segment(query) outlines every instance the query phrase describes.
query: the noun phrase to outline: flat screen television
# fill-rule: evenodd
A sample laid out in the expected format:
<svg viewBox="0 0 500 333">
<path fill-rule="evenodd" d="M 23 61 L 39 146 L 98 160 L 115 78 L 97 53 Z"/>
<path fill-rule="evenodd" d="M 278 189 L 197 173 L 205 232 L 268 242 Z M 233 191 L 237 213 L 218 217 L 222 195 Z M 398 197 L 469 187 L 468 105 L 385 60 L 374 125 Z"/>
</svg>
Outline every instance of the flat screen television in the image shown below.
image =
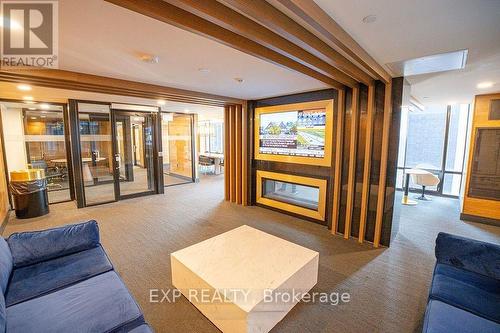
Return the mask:
<svg viewBox="0 0 500 333">
<path fill-rule="evenodd" d="M 256 159 L 327 166 L 331 165 L 331 156 L 333 109 L 333 100 L 325 100 L 310 102 L 257 108 L 255 112 L 255 151 Z"/>
</svg>

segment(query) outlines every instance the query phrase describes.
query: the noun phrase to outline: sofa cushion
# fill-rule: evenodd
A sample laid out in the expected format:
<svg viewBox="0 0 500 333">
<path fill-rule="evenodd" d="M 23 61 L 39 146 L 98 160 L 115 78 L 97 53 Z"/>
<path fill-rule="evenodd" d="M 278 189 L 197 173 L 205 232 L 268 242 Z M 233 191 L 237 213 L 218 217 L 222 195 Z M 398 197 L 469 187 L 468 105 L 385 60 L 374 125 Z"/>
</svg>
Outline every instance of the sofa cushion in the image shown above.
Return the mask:
<svg viewBox="0 0 500 333">
<path fill-rule="evenodd" d="M 441 264 L 437 264 L 435 270 L 430 292 L 430 297 L 434 299 L 440 300 L 449 304 L 463 309 L 496 322 L 500 322 L 500 284 L 498 280 L 486 276 L 463 270 L 452 266 Z"/>
<path fill-rule="evenodd" d="M 32 265 L 14 269 L 11 280 L 6 295 L 6 301 L 7 307 L 75 283 L 105 272 L 112 270 L 113 267 L 101 246 L 94 248 Z"/>
<path fill-rule="evenodd" d="M 472 239 L 440 232 L 436 240 L 435 254 L 438 263 L 445 264 L 491 277 L 500 280 L 500 245 L 480 241 Z"/>
<path fill-rule="evenodd" d="M 99 229 L 96 221 L 91 221 L 83 223 L 70 225 L 57 228 L 40 231 L 16 233 L 10 235 L 7 241 L 11 251 L 13 260 L 14 267 L 22 267 L 46 260 L 52 259 L 74 253 L 93 248 L 99 245 Z"/>
<path fill-rule="evenodd" d="M 13 268 L 13 262 L 11 252 L 7 243 L 1 236 L 0 239 L 0 286 L 2 293 L 5 293 L 9 279 L 11 273 Z"/>
<path fill-rule="evenodd" d="M 496 333 L 500 331 L 500 324 L 488 320 L 461 309 L 452 306 L 437 300 L 430 300 L 427 306 L 423 328 L 423 333 L 474 333 L 478 332 L 485 333 Z"/>
<path fill-rule="evenodd" d="M 34 299 L 11 306 L 7 308 L 7 332 L 75 332 L 106 332 L 115 330 L 122 326 L 136 322 L 134 327 L 144 323 L 142 313 L 120 278 L 114 271 L 110 271 L 81 282 Z"/>
<path fill-rule="evenodd" d="M 149 325 L 145 324 L 143 324 L 127 332 L 132 333 L 153 333 L 153 332 Z"/>
<path fill-rule="evenodd" d="M 0 293 L 0 332 L 6 332 L 6 308 L 4 294 L 2 293 Z"/>
</svg>

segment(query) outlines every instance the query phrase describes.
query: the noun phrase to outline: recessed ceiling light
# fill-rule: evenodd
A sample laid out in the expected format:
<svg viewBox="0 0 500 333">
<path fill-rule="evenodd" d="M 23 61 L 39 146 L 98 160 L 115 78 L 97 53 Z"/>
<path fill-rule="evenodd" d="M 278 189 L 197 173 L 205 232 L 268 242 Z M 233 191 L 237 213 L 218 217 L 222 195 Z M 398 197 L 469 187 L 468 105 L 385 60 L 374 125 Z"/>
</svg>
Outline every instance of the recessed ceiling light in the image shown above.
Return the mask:
<svg viewBox="0 0 500 333">
<path fill-rule="evenodd" d="M 147 63 L 154 64 L 158 64 L 160 59 L 159 60 L 159 56 L 153 55 L 142 55 L 140 58 L 142 61 Z"/>
<path fill-rule="evenodd" d="M 33 88 L 29 85 L 25 84 L 21 84 L 17 86 L 17 89 L 23 91 L 31 91 L 32 89 Z"/>
<path fill-rule="evenodd" d="M 44 110 L 46 110 L 50 108 L 50 105 L 45 103 L 41 104 L 40 103 L 40 108 Z"/>
<path fill-rule="evenodd" d="M 199 68 L 198 71 L 202 73 L 209 73 L 210 71 L 210 69 L 206 68 Z"/>
<path fill-rule="evenodd" d="M 234 78 L 235 81 L 239 83 L 243 83 L 244 81 L 244 79 L 242 78 Z"/>
<path fill-rule="evenodd" d="M 185 110 L 184 108 L 184 112 L 189 113 L 190 111 L 190 110 L 186 108 Z"/>
<path fill-rule="evenodd" d="M 161 106 L 165 105 L 166 103 L 166 101 L 161 99 L 159 100 L 157 100 L 157 104 Z"/>
<path fill-rule="evenodd" d="M 477 87 L 478 89 L 482 89 L 491 88 L 493 86 L 493 82 L 482 82 L 478 84 L 477 83 Z"/>
<path fill-rule="evenodd" d="M 42 115 L 41 118 L 46 118 L 46 116 L 44 115 Z"/>
<path fill-rule="evenodd" d="M 31 96 L 24 96 L 23 99 L 25 101 L 33 101 L 34 98 Z"/>
<path fill-rule="evenodd" d="M 373 23 L 377 20 L 377 16 L 375 15 L 367 15 L 369 16 L 365 16 L 362 20 L 362 22 L 368 24 Z"/>
<path fill-rule="evenodd" d="M 29 110 L 36 110 L 36 108 L 31 107 L 29 108 L 27 109 Z"/>
<path fill-rule="evenodd" d="M 36 117 L 32 116 L 34 117 L 30 117 L 30 119 L 35 120 L 38 118 Z"/>
</svg>

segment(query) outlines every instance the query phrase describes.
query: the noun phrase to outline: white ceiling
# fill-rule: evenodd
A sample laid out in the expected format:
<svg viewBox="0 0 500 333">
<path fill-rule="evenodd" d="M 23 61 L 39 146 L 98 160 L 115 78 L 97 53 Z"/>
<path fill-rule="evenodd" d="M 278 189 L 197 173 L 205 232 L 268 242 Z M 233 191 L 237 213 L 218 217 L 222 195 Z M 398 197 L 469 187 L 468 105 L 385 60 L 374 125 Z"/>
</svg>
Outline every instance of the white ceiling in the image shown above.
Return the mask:
<svg viewBox="0 0 500 333">
<path fill-rule="evenodd" d="M 255 99 L 305 91 L 327 88 L 326 84 L 304 75 L 257 58 L 211 40 L 144 16 L 100 0 L 59 0 L 59 36 L 59 67 L 63 69 L 193 90 L 244 99 Z M 157 65 L 142 62 L 139 57 L 145 54 L 159 55 L 160 61 Z M 209 73 L 200 73 L 199 68 L 209 68 Z M 237 83 L 233 78 L 244 78 L 244 83 Z"/>
<path fill-rule="evenodd" d="M 407 78 L 412 85 L 412 94 L 425 104 L 431 104 L 453 102 L 471 102 L 474 95 L 497 91 L 500 91 L 500 0 L 494 0 L 328 0 L 313 0 L 338 23 L 370 54 L 382 65 L 394 62 L 440 53 L 466 49 L 470 51 L 465 69 L 461 70 L 416 76 Z M 492 88 L 481 90 L 476 87 L 478 82 L 490 81 L 496 83 Z M 376 15 L 377 19 L 374 23 L 366 24 L 361 21 L 367 15 Z"/>
</svg>

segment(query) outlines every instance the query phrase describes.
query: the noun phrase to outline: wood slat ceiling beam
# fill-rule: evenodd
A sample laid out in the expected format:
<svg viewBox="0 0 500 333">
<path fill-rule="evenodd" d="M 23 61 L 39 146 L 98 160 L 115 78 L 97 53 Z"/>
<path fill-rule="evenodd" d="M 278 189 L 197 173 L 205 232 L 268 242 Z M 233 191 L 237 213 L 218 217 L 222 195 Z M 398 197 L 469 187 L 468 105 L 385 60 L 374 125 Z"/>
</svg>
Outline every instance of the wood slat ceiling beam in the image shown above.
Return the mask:
<svg viewBox="0 0 500 333">
<path fill-rule="evenodd" d="M 386 83 L 391 82 L 391 75 L 364 50 L 337 22 L 313 1 L 293 0 L 272 0 L 277 2 L 302 19 L 319 34 L 331 42 L 357 62 L 374 77 L 381 80 Z"/>
<path fill-rule="evenodd" d="M 197 92 L 186 90 L 150 84 L 93 75 L 68 71 L 52 69 L 22 69 L 18 68 L 9 70 L 4 67 L 0 71 L 0 82 L 23 83 L 39 86 L 53 88 L 101 93 L 152 99 L 162 99 L 181 102 L 219 106 L 223 106 L 227 104 L 241 104 L 242 100 L 229 97 Z"/>
<path fill-rule="evenodd" d="M 215 24 L 254 41 L 285 56 L 289 57 L 298 62 L 337 80 L 338 81 L 348 86 L 353 87 L 358 82 L 338 69 L 307 51 L 270 30 L 232 9 L 216 1 L 182 0 L 163 0 Z"/>
<path fill-rule="evenodd" d="M 368 85 L 377 77 L 370 75 L 349 60 L 325 42 L 288 16 L 265 0 L 217 0 L 220 2 L 238 11 L 290 41 L 354 78 L 358 81 Z"/>
<path fill-rule="evenodd" d="M 104 0 L 106 1 L 160 21 L 203 36 L 262 59 L 283 67 L 291 69 L 314 78 L 338 89 L 342 89 L 344 84 L 333 78 L 310 68 L 301 63 L 279 53 L 256 42 L 231 31 L 169 3 L 161 0 L 147 0 L 143 1 L 127 0 Z"/>
</svg>

